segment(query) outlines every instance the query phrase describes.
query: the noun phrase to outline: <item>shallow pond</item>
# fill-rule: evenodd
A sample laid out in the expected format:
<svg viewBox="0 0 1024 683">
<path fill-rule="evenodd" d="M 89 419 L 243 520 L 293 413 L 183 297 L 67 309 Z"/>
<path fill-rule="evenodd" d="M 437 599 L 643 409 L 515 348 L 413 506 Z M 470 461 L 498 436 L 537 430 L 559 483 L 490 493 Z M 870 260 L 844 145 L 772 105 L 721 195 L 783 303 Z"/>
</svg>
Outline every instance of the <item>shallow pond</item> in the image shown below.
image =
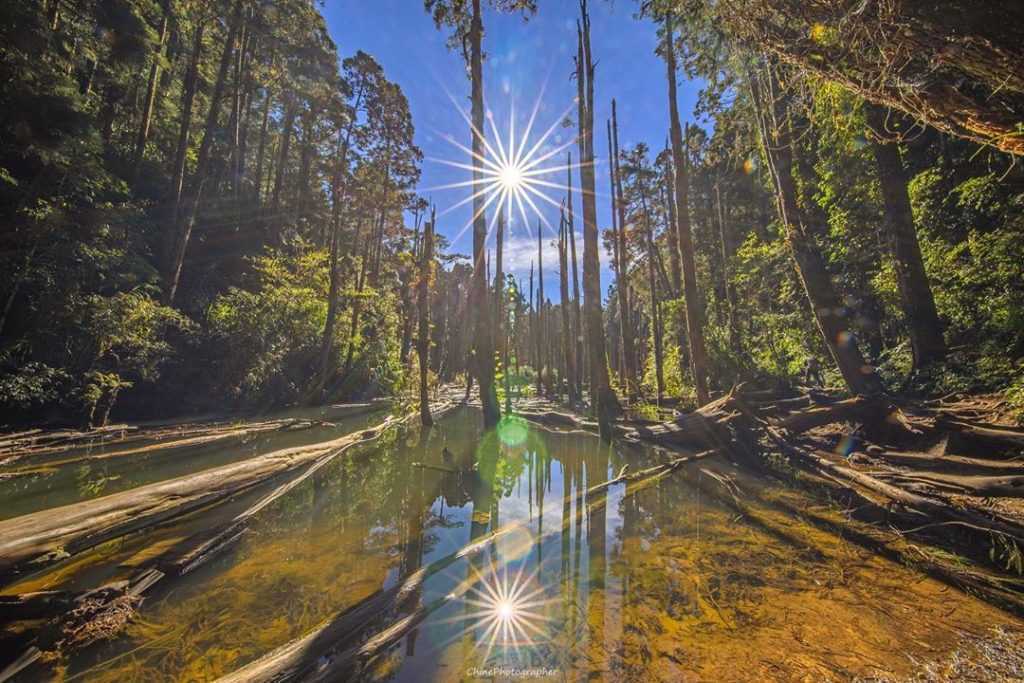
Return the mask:
<svg viewBox="0 0 1024 683">
<path fill-rule="evenodd" d="M 136 435 L 129 432 L 124 439 L 111 439 L 28 457 L 11 466 L 0 468 L 0 520 L 101 496 L 219 466 L 275 450 L 327 440 L 379 422 L 386 404 L 290 410 L 261 418 L 260 427 L 253 428 L 253 423 L 243 421 L 213 425 L 189 424 L 178 430 L 171 428 L 155 430 Z M 300 429 L 274 428 L 273 421 L 318 420 L 324 422 Z"/>
<path fill-rule="evenodd" d="M 554 433 L 514 422 L 482 435 L 477 411 L 465 407 L 447 415 L 433 430 L 397 429 L 370 447 L 350 452 L 262 512 L 250 533 L 228 554 L 149 597 L 123 637 L 80 654 L 60 672 L 68 679 L 98 681 L 208 680 L 227 673 L 308 632 L 341 611 L 502 526 L 514 526 L 481 552 L 430 575 L 416 601 L 431 608 L 424 621 L 361 674 L 368 680 L 447 681 L 508 676 L 528 669 L 547 680 L 848 680 L 856 677 L 907 676 L 924 664 L 944 658 L 964 638 L 986 634 L 993 626 L 1021 627 L 1012 617 L 963 593 L 820 530 L 783 509 L 827 509 L 794 492 L 766 485 L 721 463 L 703 460 L 653 483 L 615 485 L 593 496 L 586 489 L 616 475 L 626 464 L 632 472 L 662 461 L 668 456 L 645 448 L 603 445 L 592 435 Z M 147 547 L 138 539 L 79 559 L 95 579 L 129 572 Z M 31 589 L 74 583 L 82 572 L 66 566 L 32 581 Z M 742 517 L 728 504 L 728 488 L 742 492 L 752 514 Z M 166 540 L 176 538 L 204 520 L 201 516 L 161 532 Z"/>
</svg>

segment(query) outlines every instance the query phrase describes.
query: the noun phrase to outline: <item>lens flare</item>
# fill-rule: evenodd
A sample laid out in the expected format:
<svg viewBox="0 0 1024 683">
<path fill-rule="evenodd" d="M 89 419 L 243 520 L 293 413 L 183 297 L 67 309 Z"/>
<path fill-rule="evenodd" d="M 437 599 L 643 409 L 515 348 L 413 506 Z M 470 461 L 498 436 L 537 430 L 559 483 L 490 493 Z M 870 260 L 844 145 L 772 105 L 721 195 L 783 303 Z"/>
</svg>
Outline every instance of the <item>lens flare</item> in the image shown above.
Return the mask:
<svg viewBox="0 0 1024 683">
<path fill-rule="evenodd" d="M 459 142 L 450 134 L 438 133 L 457 149 L 470 157 L 464 161 L 436 158 L 427 160 L 471 172 L 479 171 L 479 178 L 426 188 L 420 192 L 464 188 L 469 188 L 470 194 L 441 211 L 440 216 L 481 198 L 480 205 L 452 241 L 460 239 L 478 217 L 493 205 L 494 213 L 489 223 L 488 234 L 492 233 L 498 216 L 504 213 L 511 232 L 517 213 L 523 230 L 529 232 L 528 209 L 556 238 L 558 233 L 538 206 L 538 200 L 551 205 L 557 212 L 562 206 L 544 191 L 548 188 L 564 192 L 570 189 L 568 185 L 543 178 L 556 173 L 565 173 L 570 165 L 549 161 L 566 152 L 577 142 L 576 136 L 564 142 L 555 132 L 575 105 L 571 105 L 535 140 L 530 138 L 543 97 L 542 88 L 522 135 L 516 132 L 514 107 L 510 104 L 508 117 L 509 123 L 507 134 L 503 136 L 499 131 L 492 111 L 486 115 L 493 143 L 488 140 L 485 130 L 477 129 L 469 116 L 449 92 L 449 99 L 480 140 L 483 153 L 479 153 Z"/>
<path fill-rule="evenodd" d="M 495 650 L 518 657 L 520 650 L 551 642 L 551 635 L 544 625 L 553 619 L 544 613 L 545 606 L 557 602 L 557 598 L 544 598 L 548 589 L 538 581 L 538 570 L 524 576 L 524 565 L 510 578 L 507 563 L 500 572 L 492 561 L 486 574 L 475 567 L 471 567 L 471 577 L 463 584 L 464 589 L 460 591 L 462 603 L 468 608 L 463 614 L 443 621 L 458 621 L 463 623 L 463 627 L 453 640 L 470 633 L 476 633 L 475 646 L 483 650 L 482 661 L 487 662 Z"/>
</svg>

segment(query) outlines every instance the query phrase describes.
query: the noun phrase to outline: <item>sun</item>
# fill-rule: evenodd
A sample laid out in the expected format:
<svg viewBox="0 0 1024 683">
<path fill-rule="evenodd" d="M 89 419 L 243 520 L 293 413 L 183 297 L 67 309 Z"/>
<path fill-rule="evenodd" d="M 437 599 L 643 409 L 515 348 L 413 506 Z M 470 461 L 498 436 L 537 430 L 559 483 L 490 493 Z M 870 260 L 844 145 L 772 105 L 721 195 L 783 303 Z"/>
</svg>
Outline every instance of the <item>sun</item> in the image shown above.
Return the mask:
<svg viewBox="0 0 1024 683">
<path fill-rule="evenodd" d="M 498 603 L 495 607 L 496 616 L 504 621 L 510 621 L 515 617 L 516 607 L 514 603 L 506 600 Z"/>
<path fill-rule="evenodd" d="M 482 197 L 484 201 L 455 237 L 459 239 L 478 216 L 493 205 L 493 212 L 488 228 L 488 236 L 492 232 L 499 215 L 504 215 L 511 232 L 515 218 L 521 219 L 522 230 L 529 232 L 528 211 L 556 237 L 557 232 L 538 205 L 538 200 L 551 205 L 556 211 L 561 209 L 560 203 L 548 195 L 545 189 L 550 188 L 564 192 L 570 189 L 568 185 L 544 177 L 563 172 L 580 164 L 560 163 L 562 154 L 570 155 L 569 148 L 577 143 L 576 135 L 564 140 L 555 133 L 575 104 L 569 105 L 541 135 L 531 140 L 531 134 L 543 101 L 542 88 L 523 133 L 519 135 L 515 128 L 515 109 L 510 100 L 508 115 L 509 124 L 507 134 L 501 135 L 492 110 L 485 115 L 489 126 L 490 140 L 484 131 L 476 131 L 469 114 L 448 94 L 456 109 L 483 141 L 484 152 L 480 155 L 448 134 L 441 133 L 442 137 L 470 158 L 463 161 L 428 157 L 430 161 L 469 171 L 479 170 L 483 177 L 429 188 L 424 191 L 470 188 L 470 194 L 440 212 L 440 216 Z M 471 163 L 474 159 L 480 164 L 477 170 Z"/>
<path fill-rule="evenodd" d="M 499 176 L 499 181 L 505 191 L 513 191 L 518 189 L 521 185 L 523 181 L 523 169 L 513 163 L 502 167 Z"/>
</svg>

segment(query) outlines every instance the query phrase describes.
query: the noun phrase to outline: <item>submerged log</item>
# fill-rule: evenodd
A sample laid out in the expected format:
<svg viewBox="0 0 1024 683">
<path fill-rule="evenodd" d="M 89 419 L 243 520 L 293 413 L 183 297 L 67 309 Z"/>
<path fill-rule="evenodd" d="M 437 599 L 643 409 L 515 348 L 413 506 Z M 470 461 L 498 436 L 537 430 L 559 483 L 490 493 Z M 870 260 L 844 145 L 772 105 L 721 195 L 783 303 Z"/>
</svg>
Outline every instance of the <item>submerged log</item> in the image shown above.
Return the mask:
<svg viewBox="0 0 1024 683">
<path fill-rule="evenodd" d="M 349 448 L 379 437 L 390 427 L 409 422 L 416 415 L 411 413 L 403 418 L 388 417 L 381 425 L 349 436 L 344 444 L 338 445 L 336 440 L 328 443 L 335 444 L 297 476 L 277 487 L 224 525 L 213 530 L 197 533 L 146 564 L 132 579 L 111 584 L 73 596 L 67 594 L 57 595 L 30 594 L 9 598 L 10 603 L 36 618 L 47 616 L 54 617 L 37 634 L 36 639 L 22 659 L 32 651 L 58 650 L 64 653 L 116 635 L 133 616 L 145 593 L 167 577 L 179 576 L 189 573 L 232 545 L 248 531 L 248 522 L 259 512 L 309 478 L 318 470 Z M 456 407 L 454 401 L 445 401 L 432 408 L 439 415 Z M 21 667 L 33 664 L 33 658 Z M 11 621 L 26 617 L 12 616 Z M 55 610 L 45 614 L 47 607 Z"/>
<path fill-rule="evenodd" d="M 479 538 L 457 551 L 415 571 L 398 584 L 375 594 L 339 613 L 305 636 L 278 648 L 269 654 L 220 679 L 220 683 L 279 683 L 296 680 L 312 681 L 351 680 L 353 671 L 358 671 L 432 612 L 468 590 L 470 583 L 465 581 L 445 596 L 425 605 L 415 606 L 407 615 L 399 617 L 398 613 L 414 595 L 419 595 L 426 580 L 460 560 L 479 554 L 498 539 L 530 524 L 529 519 L 503 526 Z M 685 456 L 630 474 L 623 471 L 616 478 L 589 487 L 587 499 L 619 482 L 653 482 L 687 464 L 714 455 L 716 451 L 706 452 Z M 376 624 L 383 624 L 383 628 L 365 640 L 359 637 Z M 535 542 L 540 543 L 561 533 L 557 527 Z M 602 497 L 586 506 L 587 511 L 607 503 Z M 573 519 L 563 519 L 562 526 L 572 524 Z M 582 513 L 583 506 L 576 505 L 577 516 Z"/>
<path fill-rule="evenodd" d="M 128 490 L 103 497 L 0 521 L 0 581 L 7 581 L 27 571 L 36 570 L 115 538 L 166 522 L 211 504 L 221 502 L 258 484 L 332 457 L 349 446 L 372 438 L 404 420 L 391 416 L 375 427 L 327 441 L 277 451 L 192 474 Z"/>
</svg>

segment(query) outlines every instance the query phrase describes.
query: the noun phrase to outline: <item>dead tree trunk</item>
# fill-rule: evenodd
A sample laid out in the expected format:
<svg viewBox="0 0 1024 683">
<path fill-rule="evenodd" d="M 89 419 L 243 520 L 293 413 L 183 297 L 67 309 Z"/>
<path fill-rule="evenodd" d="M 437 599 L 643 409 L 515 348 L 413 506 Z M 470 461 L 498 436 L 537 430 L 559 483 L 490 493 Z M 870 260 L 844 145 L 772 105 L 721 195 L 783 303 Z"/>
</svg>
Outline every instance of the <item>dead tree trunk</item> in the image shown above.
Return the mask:
<svg viewBox="0 0 1024 683">
<path fill-rule="evenodd" d="M 576 394 L 579 399 L 582 395 L 583 376 L 585 372 L 586 361 L 582 334 L 580 292 L 577 265 L 577 254 L 575 244 L 575 230 L 572 185 L 572 159 L 570 151 L 567 158 L 568 218 L 567 228 L 571 253 L 573 296 L 573 317 L 572 332 L 575 348 L 575 357 L 577 362 L 576 383 Z"/>
<path fill-rule="evenodd" d="M 584 305 L 589 353 L 592 403 L 596 411 L 602 438 L 611 438 L 612 421 L 621 413 L 621 406 L 610 385 L 605 348 L 601 301 L 598 227 L 596 215 L 593 138 L 594 69 L 590 43 L 590 22 L 586 0 L 580 0 L 581 20 L 578 26 L 578 46 L 576 64 L 578 96 L 578 117 L 584 231 L 583 279 L 584 283 Z"/>
<path fill-rule="evenodd" d="M 430 289 L 433 276 L 433 237 L 436 213 L 432 211 L 431 220 L 424 226 L 424 231 L 418 290 L 418 303 L 419 313 L 417 347 L 419 359 L 419 374 L 420 418 L 423 426 L 433 426 L 433 420 L 430 412 L 428 382 L 430 338 Z"/>
<path fill-rule="evenodd" d="M 479 192 L 483 184 L 483 171 L 481 159 L 486 155 L 483 134 L 485 129 L 482 72 L 482 37 L 483 29 L 480 0 L 472 0 L 472 15 L 469 33 L 470 55 L 471 93 L 473 172 L 475 198 L 473 202 L 474 217 L 473 224 L 473 275 L 470 308 L 475 314 L 472 358 L 480 394 L 485 428 L 496 426 L 500 418 L 500 408 L 498 404 L 495 385 L 494 352 L 494 336 L 490 318 L 491 307 L 486 304 L 487 285 L 484 267 L 487 231 L 483 192 Z"/>
<path fill-rule="evenodd" d="M 576 366 L 574 356 L 575 345 L 572 336 L 572 331 L 568 283 L 567 232 L 567 221 L 563 205 L 560 217 L 559 252 L 561 313 L 562 325 L 562 342 L 569 403 L 574 405 L 578 400 L 576 388 Z"/>
<path fill-rule="evenodd" d="M 611 132 L 609 150 L 610 161 L 609 165 L 613 180 L 612 187 L 618 222 L 618 229 L 616 233 L 619 277 L 617 289 L 620 308 L 620 323 L 622 332 L 624 364 L 624 383 L 627 396 L 635 394 L 637 389 L 636 342 L 630 307 L 630 290 L 628 281 L 629 269 L 629 257 L 626 236 L 625 206 L 620 169 L 616 102 L 613 97 L 612 105 Z"/>
</svg>

